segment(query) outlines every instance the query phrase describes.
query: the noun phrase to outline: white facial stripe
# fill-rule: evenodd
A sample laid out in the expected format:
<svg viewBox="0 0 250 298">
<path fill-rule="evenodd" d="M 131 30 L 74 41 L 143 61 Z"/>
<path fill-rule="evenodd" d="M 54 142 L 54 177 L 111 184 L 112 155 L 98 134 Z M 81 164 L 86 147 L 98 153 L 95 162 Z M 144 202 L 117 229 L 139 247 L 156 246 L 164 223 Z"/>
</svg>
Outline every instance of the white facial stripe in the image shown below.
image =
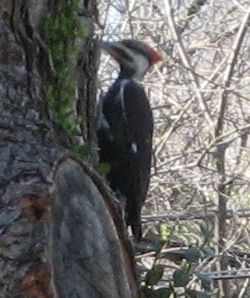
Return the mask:
<svg viewBox="0 0 250 298">
<path fill-rule="evenodd" d="M 143 78 L 144 75 L 149 68 L 149 63 L 148 59 L 144 56 L 140 54 L 134 52 L 134 61 L 136 66 L 136 70 L 137 70 L 135 74 L 135 78 L 139 79 L 139 80 Z"/>
<path fill-rule="evenodd" d="M 125 58 L 126 63 L 131 64 L 132 68 L 136 71 L 133 77 L 136 79 L 141 80 L 150 66 L 149 60 L 143 55 L 139 53 L 132 49 L 124 48 L 122 48 L 123 52 L 124 52 L 128 55 L 127 56 L 131 57 L 131 61 L 129 61 Z"/>
<path fill-rule="evenodd" d="M 124 119 L 126 119 L 126 115 L 124 101 L 124 91 L 126 84 L 130 81 L 127 79 L 123 79 L 120 84 L 119 96 L 116 98 L 121 102 L 122 110 L 122 115 Z"/>
</svg>

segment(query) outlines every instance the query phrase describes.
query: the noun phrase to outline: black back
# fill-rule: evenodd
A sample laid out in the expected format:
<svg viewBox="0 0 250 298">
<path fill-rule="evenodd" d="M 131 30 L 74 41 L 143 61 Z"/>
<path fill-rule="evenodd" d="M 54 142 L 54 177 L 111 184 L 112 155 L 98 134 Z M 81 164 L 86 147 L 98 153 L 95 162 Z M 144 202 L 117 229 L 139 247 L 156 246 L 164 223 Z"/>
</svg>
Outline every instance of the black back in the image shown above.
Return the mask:
<svg viewBox="0 0 250 298">
<path fill-rule="evenodd" d="M 106 121 L 106 125 L 101 126 L 97 133 L 100 152 L 100 161 L 110 164 L 111 169 L 107 177 L 111 187 L 117 194 L 126 197 L 126 212 L 127 224 L 131 225 L 132 230 L 135 238 L 139 240 L 141 236 L 141 222 L 140 215 L 142 206 L 145 200 L 149 182 L 152 147 L 153 123 L 152 114 L 148 100 L 142 85 L 131 79 L 119 79 L 113 85 L 102 100 L 102 111 Z"/>
</svg>

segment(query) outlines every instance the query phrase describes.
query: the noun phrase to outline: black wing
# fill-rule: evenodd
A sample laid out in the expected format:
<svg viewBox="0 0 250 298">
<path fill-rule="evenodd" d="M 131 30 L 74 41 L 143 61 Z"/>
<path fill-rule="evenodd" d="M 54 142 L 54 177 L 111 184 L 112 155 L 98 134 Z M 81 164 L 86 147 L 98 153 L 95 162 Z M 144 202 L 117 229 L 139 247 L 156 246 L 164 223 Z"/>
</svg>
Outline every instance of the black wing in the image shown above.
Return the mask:
<svg viewBox="0 0 250 298">
<path fill-rule="evenodd" d="M 126 197 L 126 205 L 127 221 L 131 226 L 135 237 L 140 238 L 141 232 L 140 214 L 142 205 L 145 200 L 149 182 L 152 147 L 153 121 L 152 114 L 149 103 L 144 90 L 142 86 L 134 81 L 130 80 L 123 80 L 114 84 L 103 100 L 103 113 L 107 124 L 98 130 L 98 139 L 100 150 L 100 161 L 108 163 L 111 168 L 110 172 L 107 177 L 113 190 Z"/>
</svg>

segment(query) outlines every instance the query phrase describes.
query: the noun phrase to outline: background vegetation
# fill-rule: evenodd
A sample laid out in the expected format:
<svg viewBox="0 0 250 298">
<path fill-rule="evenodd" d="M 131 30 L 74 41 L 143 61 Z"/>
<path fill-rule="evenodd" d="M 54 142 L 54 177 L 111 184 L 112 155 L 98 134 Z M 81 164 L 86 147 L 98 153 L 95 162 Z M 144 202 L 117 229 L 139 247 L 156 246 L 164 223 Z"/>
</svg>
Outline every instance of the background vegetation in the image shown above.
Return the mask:
<svg viewBox="0 0 250 298">
<path fill-rule="evenodd" d="M 142 269 L 142 278 L 148 290 L 155 289 L 161 295 L 160 289 L 166 287 L 163 298 L 171 295 L 191 297 L 250 297 L 249 284 L 250 280 L 249 259 L 250 238 L 248 218 L 250 214 L 249 203 L 250 153 L 249 149 L 250 109 L 249 101 L 250 97 L 250 29 L 250 6 L 248 0 L 223 0 L 219 1 L 197 0 L 139 0 L 135 1 L 123 0 L 99 1 L 100 26 L 97 31 L 100 39 L 117 40 L 127 38 L 135 38 L 146 42 L 158 50 L 164 57 L 164 61 L 152 69 L 145 79 L 144 84 L 149 96 L 155 119 L 154 156 L 149 195 L 143 211 L 144 230 L 146 235 L 159 235 L 167 241 L 157 254 L 142 254 L 137 257 Z M 102 56 L 99 74 L 101 87 L 104 92 L 116 75 L 117 65 L 106 55 Z M 152 277 L 143 275 L 143 271 L 156 268 Z"/>
</svg>

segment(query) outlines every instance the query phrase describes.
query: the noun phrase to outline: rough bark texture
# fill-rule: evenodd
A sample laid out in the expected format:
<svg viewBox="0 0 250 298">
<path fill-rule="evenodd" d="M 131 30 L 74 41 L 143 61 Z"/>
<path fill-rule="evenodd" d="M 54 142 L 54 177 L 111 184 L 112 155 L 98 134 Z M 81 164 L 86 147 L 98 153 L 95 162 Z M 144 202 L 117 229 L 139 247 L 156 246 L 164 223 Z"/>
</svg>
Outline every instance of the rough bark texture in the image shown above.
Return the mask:
<svg viewBox="0 0 250 298">
<path fill-rule="evenodd" d="M 138 293 L 131 250 L 128 242 L 124 238 L 124 226 L 116 206 L 101 180 L 84 165 L 81 161 L 67 155 L 54 130 L 44 94 L 44 86 L 51 69 L 50 58 L 41 34 L 42 17 L 55 7 L 61 1 L 33 1 L 23 0 L 17 1 L 3 0 L 0 7 L 0 160 L 0 296 L 4 298 L 40 297 L 138 297 Z M 80 68 L 76 70 L 82 81 L 77 104 L 88 111 L 92 115 L 84 120 L 85 135 L 94 143 L 93 111 L 95 104 L 94 71 L 88 76 L 88 71 L 95 69 L 94 54 L 85 54 L 93 45 L 92 36 L 95 11 L 95 1 L 83 1 L 83 13 L 88 31 L 84 56 L 79 53 Z M 84 71 L 79 70 L 84 65 Z"/>
<path fill-rule="evenodd" d="M 131 260 L 132 251 L 129 252 L 129 243 L 125 242 L 121 246 L 121 242 L 124 237 L 122 233 L 124 226 L 121 221 L 115 225 L 111 217 L 119 219 L 118 210 L 107 193 L 101 195 L 98 189 L 102 184 L 98 178 L 85 167 L 74 159 L 65 157 L 58 165 L 55 175 L 55 185 L 54 194 L 55 200 L 53 216 L 53 226 L 52 233 L 53 237 L 52 250 L 54 274 L 54 281 L 58 290 L 59 297 L 137 297 L 136 285 L 133 279 L 133 264 Z M 87 175 L 91 175 L 97 184 L 91 187 L 91 177 Z M 119 226 L 119 230 L 121 234 L 117 233 L 117 226 Z M 106 200 L 102 199 L 106 196 Z M 63 284 L 60 282 L 64 280 Z"/>
</svg>

